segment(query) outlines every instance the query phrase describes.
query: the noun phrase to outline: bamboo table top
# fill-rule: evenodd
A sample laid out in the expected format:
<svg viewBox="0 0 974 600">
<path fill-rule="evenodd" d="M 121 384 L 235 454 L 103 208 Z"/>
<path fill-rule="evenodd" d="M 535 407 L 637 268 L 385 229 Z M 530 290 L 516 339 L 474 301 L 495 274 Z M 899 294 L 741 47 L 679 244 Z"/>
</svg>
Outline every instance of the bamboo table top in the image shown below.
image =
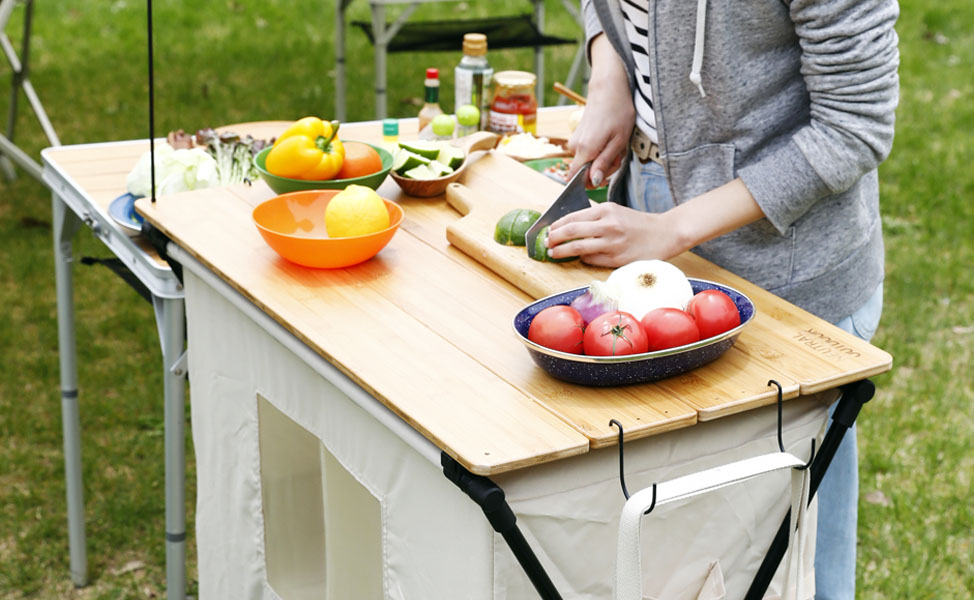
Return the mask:
<svg viewBox="0 0 974 600">
<path fill-rule="evenodd" d="M 513 315 L 535 297 L 587 284 L 595 275 L 603 279 L 610 271 L 540 262 L 533 277 L 513 277 L 502 268 L 508 256 L 478 249 L 476 220 L 461 215 L 444 196 L 427 199 L 407 197 L 389 177 L 377 191 L 402 206 L 406 216 L 396 236 L 374 259 L 347 269 L 317 270 L 289 264 L 264 243 L 250 217 L 254 206 L 275 195 L 263 182 L 163 196 L 155 204 L 139 199 L 136 210 L 184 249 L 472 472 L 490 475 L 582 453 L 615 443 L 617 433 L 608 420 L 619 419 L 629 440 L 649 436 L 773 403 L 778 392 L 767 384 L 770 378 L 781 382 L 786 399 L 827 390 L 890 370 L 892 358 L 882 351 L 688 252 L 672 261 L 689 276 L 724 283 L 749 295 L 758 313 L 729 351 L 716 361 L 684 375 L 654 383 L 612 388 L 590 388 L 557 381 L 534 364 L 512 330 Z M 108 203 L 124 191 L 125 176 L 147 147 L 144 141 L 62 147 L 47 156 L 98 202 Z M 471 195 L 483 198 L 502 198 L 527 208 L 552 202 L 560 185 L 493 150 L 471 164 L 460 182 Z M 539 113 L 539 134 L 566 138 L 568 109 L 550 109 Z M 343 139 L 381 140 L 380 122 L 342 124 Z M 268 122 L 227 126 L 231 130 L 265 138 L 278 134 L 288 123 Z M 415 120 L 401 124 L 401 137 L 415 136 Z M 538 289 L 526 289 L 525 280 L 545 282 Z"/>
</svg>

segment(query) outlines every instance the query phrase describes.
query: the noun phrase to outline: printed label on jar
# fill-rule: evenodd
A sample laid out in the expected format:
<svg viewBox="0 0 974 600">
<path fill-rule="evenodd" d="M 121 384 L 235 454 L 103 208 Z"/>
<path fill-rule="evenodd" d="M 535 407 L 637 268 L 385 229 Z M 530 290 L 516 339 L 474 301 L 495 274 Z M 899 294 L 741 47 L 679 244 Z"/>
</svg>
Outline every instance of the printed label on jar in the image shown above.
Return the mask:
<svg viewBox="0 0 974 600">
<path fill-rule="evenodd" d="M 509 113 L 503 113 L 491 110 L 488 125 L 489 129 L 494 133 L 535 133 L 537 128 L 537 124 L 535 120 L 526 120 L 523 115 L 517 115 Z"/>
</svg>

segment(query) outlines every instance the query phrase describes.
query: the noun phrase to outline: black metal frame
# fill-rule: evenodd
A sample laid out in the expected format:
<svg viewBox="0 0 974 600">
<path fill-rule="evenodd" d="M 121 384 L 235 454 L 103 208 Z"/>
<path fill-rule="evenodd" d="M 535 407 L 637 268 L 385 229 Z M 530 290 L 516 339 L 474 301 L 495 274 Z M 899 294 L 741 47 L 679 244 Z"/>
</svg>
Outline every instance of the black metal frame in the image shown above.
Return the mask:
<svg viewBox="0 0 974 600">
<path fill-rule="evenodd" d="M 480 506 L 494 529 L 504 537 L 522 568 L 543 600 L 560 600 L 561 596 L 516 524 L 516 517 L 505 499 L 504 491 L 488 478 L 472 474 L 446 453 L 441 453 L 441 462 L 445 476 Z M 811 460 L 811 475 L 809 503 L 814 496 L 845 434 L 854 423 L 864 404 L 874 396 L 875 386 L 868 378 L 839 387 L 842 393 L 821 447 Z M 771 545 L 748 590 L 745 600 L 758 600 L 763 597 L 787 549 L 789 540 L 790 508 L 783 520 Z M 621 460 L 622 445 L 620 440 L 620 478 L 625 491 Z M 780 415 L 779 411 L 779 435 L 780 431 Z"/>
</svg>

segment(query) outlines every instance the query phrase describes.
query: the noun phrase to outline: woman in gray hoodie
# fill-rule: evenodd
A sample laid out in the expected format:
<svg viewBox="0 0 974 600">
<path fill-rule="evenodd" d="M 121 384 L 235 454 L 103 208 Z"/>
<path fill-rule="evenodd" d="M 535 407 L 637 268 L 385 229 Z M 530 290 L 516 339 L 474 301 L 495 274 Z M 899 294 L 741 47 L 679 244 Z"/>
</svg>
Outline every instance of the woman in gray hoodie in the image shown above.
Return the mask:
<svg viewBox="0 0 974 600">
<path fill-rule="evenodd" d="M 591 265 L 618 266 L 641 258 L 669 259 L 687 249 L 868 340 L 877 326 L 882 305 L 883 249 L 876 168 L 891 152 L 898 95 L 896 20 L 899 12 L 896 0 L 751 0 L 744 2 L 673 0 L 582 0 L 592 73 L 584 115 L 570 142 L 575 154 L 571 173 L 590 160 L 589 183 L 597 186 L 610 177 L 610 202 L 566 216 L 550 227 L 548 243 L 555 258 L 578 255 Z M 821 514 L 816 561 L 817 599 L 854 599 L 857 478 L 854 432 L 847 436 L 819 492 Z"/>
</svg>

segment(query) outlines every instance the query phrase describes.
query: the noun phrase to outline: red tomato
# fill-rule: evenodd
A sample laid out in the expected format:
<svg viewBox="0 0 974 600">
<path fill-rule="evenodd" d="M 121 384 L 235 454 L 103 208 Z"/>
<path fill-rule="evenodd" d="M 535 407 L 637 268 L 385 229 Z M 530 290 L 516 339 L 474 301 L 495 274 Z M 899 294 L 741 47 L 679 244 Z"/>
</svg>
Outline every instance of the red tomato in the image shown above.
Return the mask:
<svg viewBox="0 0 974 600">
<path fill-rule="evenodd" d="M 584 343 L 585 354 L 600 356 L 625 355 L 642 353 L 648 351 L 648 343 L 644 332 L 637 319 L 629 313 L 622 311 L 611 311 L 597 317 L 585 328 Z"/>
<path fill-rule="evenodd" d="M 348 141 L 344 143 L 345 154 L 341 169 L 335 177 L 337 179 L 346 179 L 359 177 L 376 173 L 382 170 L 382 159 L 376 150 L 365 143 Z"/>
<path fill-rule="evenodd" d="M 740 317 L 737 307 L 731 298 L 723 292 L 718 290 L 704 290 L 694 295 L 688 303 L 687 312 L 695 318 L 702 339 L 707 339 L 736 327 L 740 324 Z"/>
<path fill-rule="evenodd" d="M 579 312 L 575 309 L 566 305 L 558 305 L 546 308 L 539 312 L 530 323 L 528 334 L 528 339 L 542 346 L 567 353 L 583 354 L 583 342 L 584 322 Z"/>
<path fill-rule="evenodd" d="M 646 334 L 650 351 L 662 350 L 696 342 L 701 339 L 700 332 L 694 318 L 688 313 L 680 309 L 667 307 L 655 309 L 644 315 L 640 322 Z"/>
</svg>

